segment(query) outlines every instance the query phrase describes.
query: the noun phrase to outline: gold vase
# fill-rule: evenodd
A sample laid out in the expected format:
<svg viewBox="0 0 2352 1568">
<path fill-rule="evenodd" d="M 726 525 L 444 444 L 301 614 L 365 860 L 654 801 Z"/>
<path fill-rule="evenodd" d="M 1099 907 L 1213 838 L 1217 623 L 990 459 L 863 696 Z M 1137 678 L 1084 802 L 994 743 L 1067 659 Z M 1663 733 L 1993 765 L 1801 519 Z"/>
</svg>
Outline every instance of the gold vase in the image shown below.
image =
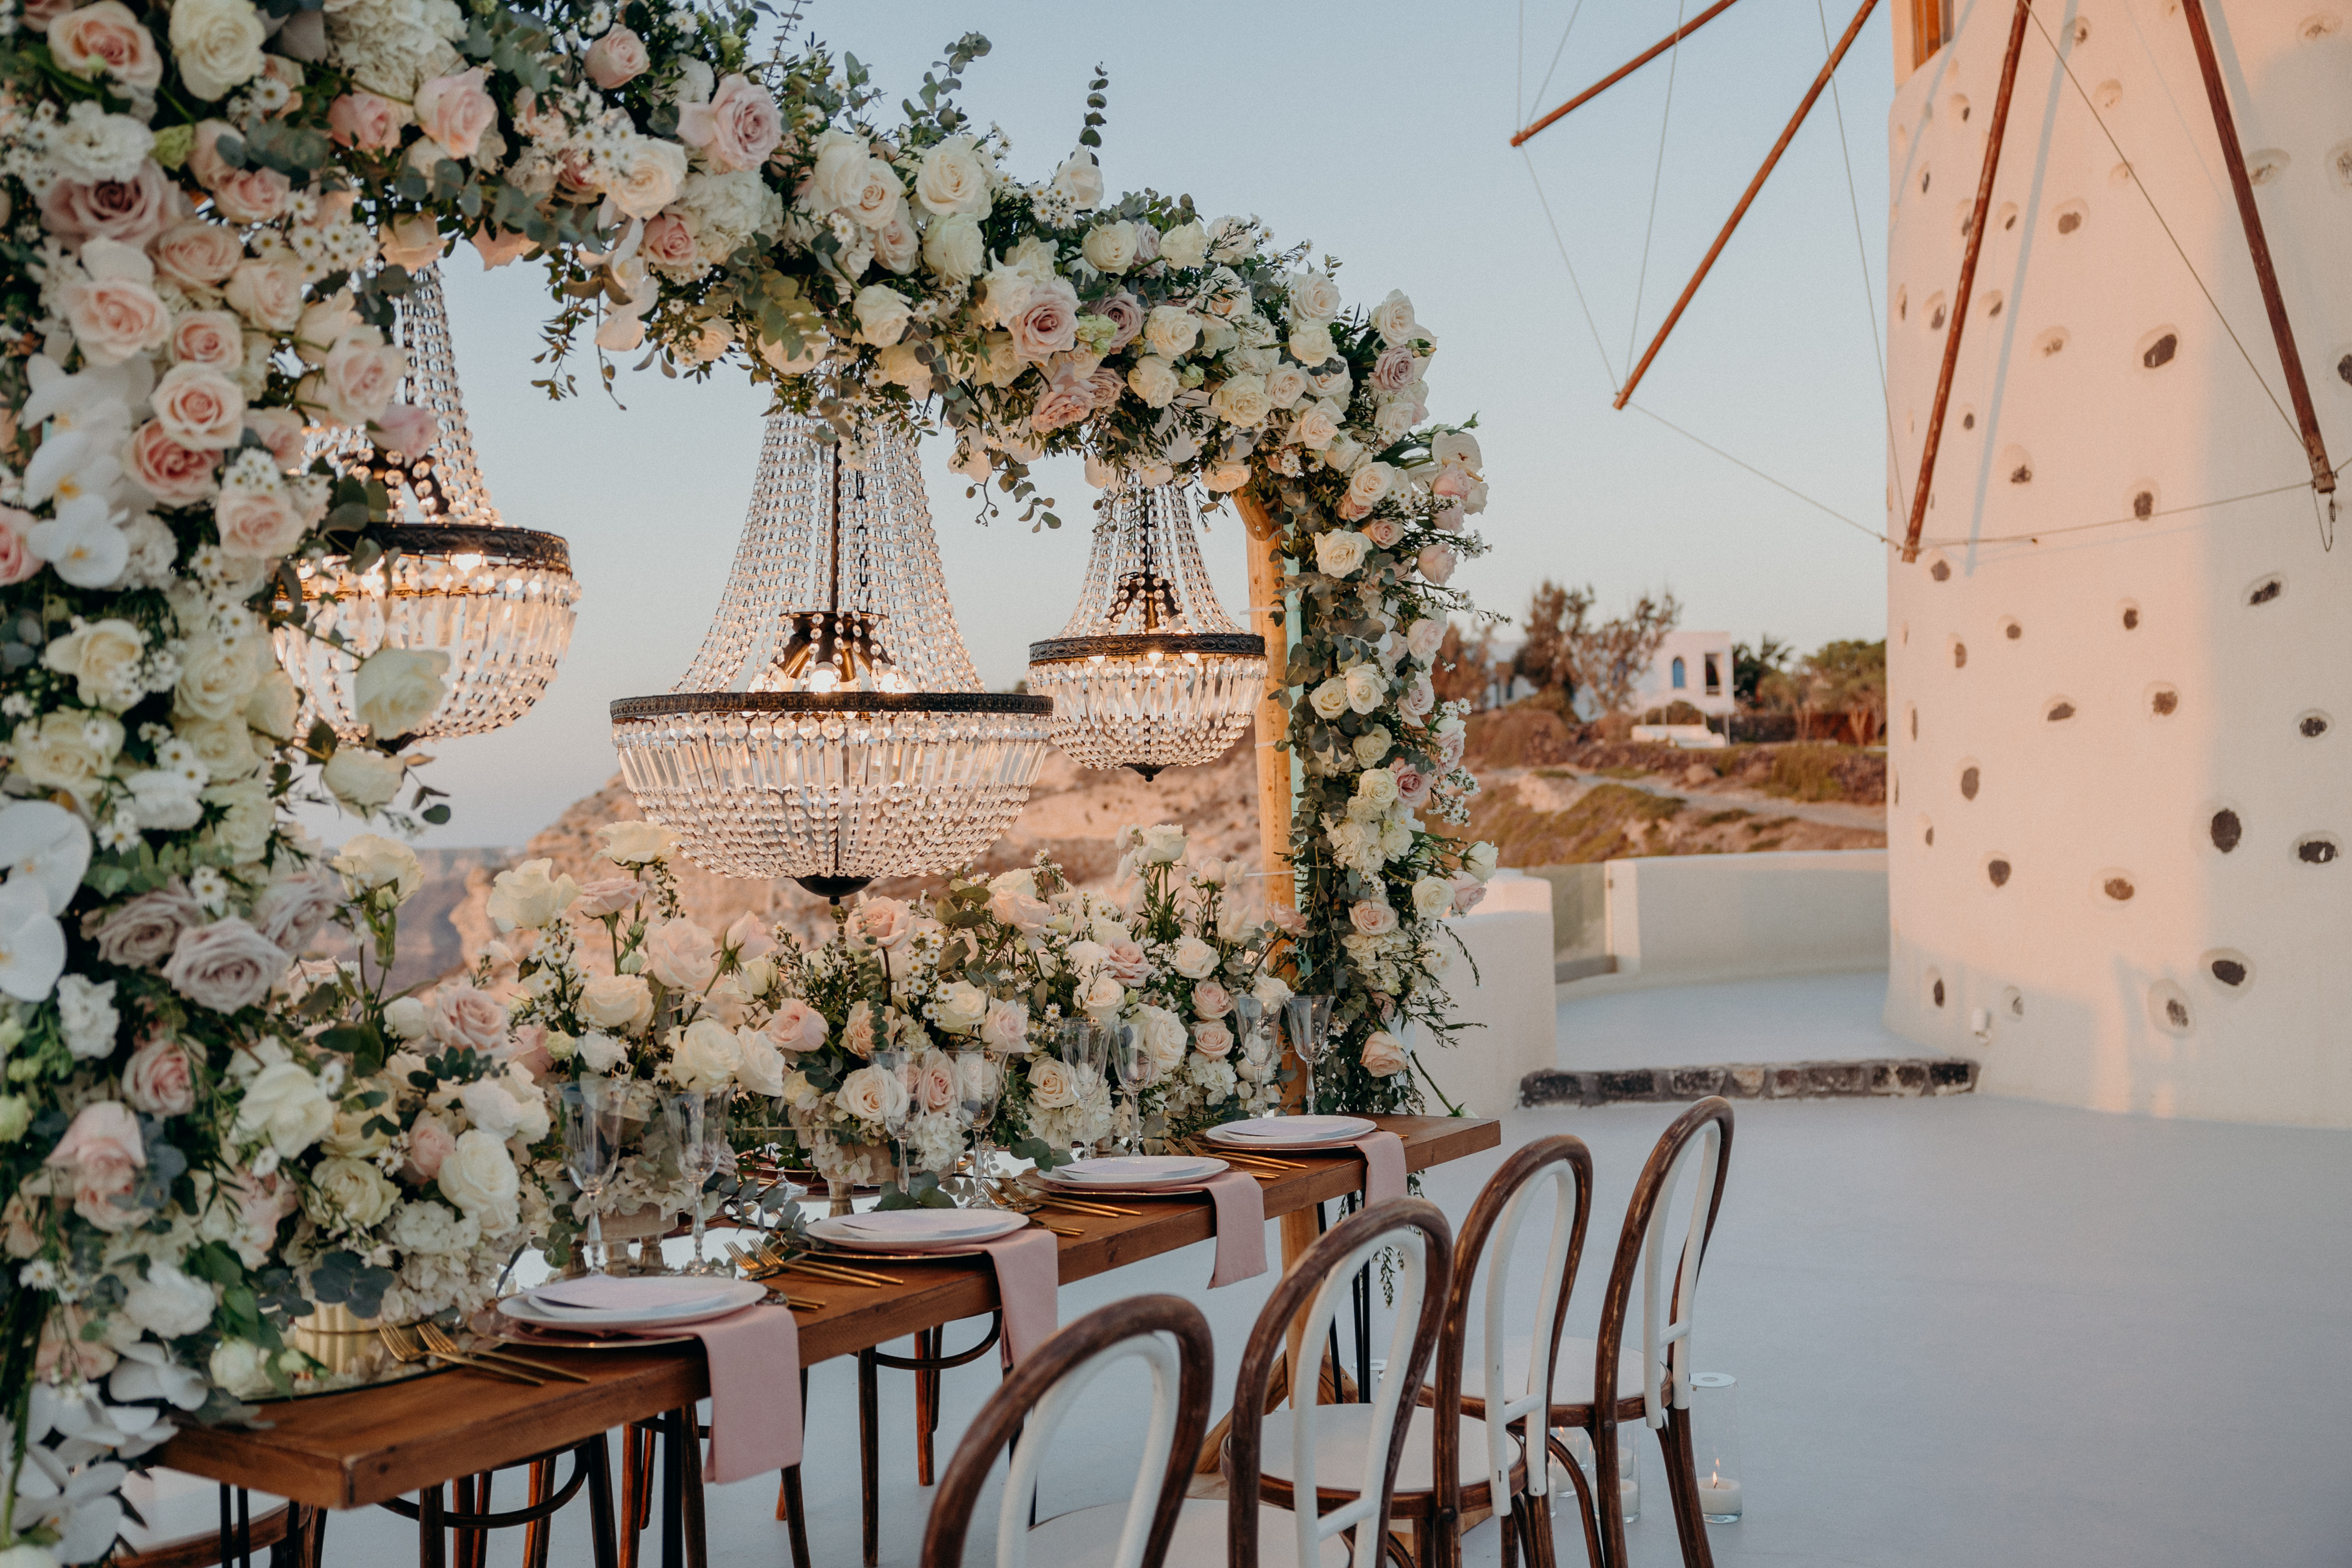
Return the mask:
<svg viewBox="0 0 2352 1568">
<path fill-rule="evenodd" d="M 346 1304 L 314 1305 L 312 1312 L 292 1323 L 293 1346 L 323 1365 L 330 1374 L 343 1374 L 352 1371 L 364 1354 L 378 1350 L 380 1318 L 359 1318 Z"/>
</svg>

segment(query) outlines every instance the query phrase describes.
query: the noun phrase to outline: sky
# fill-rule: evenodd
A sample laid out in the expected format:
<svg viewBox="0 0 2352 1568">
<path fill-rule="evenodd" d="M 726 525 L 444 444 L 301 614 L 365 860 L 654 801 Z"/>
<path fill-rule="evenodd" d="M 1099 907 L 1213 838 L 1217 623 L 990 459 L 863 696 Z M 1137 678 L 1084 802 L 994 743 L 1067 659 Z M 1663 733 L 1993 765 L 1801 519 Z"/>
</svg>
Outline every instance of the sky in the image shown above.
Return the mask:
<svg viewBox="0 0 2352 1568">
<path fill-rule="evenodd" d="M 965 74 L 964 109 L 1011 136 L 1014 170 L 1039 178 L 1074 147 L 1092 67 L 1110 74 L 1102 158 L 1108 188 L 1188 192 L 1206 212 L 1251 213 L 1343 263 L 1337 278 L 1352 304 L 1404 289 L 1439 343 L 1429 374 L 1433 417 L 1476 420 L 1493 499 L 1478 523 L 1493 552 L 1457 574 L 1485 609 L 1518 616 L 1539 579 L 1592 584 L 1608 612 L 1661 586 L 1681 597 L 1685 626 L 1798 643 L 1884 635 L 1885 582 L 1881 547 L 1820 507 L 1876 527 L 1885 515 L 1881 362 L 1891 47 L 1881 6 L 1683 320 L 1634 399 L 1657 417 L 1610 408 L 1615 380 L 1664 317 L 1852 14 L 1824 15 L 1818 0 L 1753 0 L 1517 152 L 1509 133 L 1676 26 L 1676 0 L 1494 0 L 1455 5 L 1199 3 L 1179 8 L 1119 0 L 906 0 L 859 6 L 813 0 L 804 25 L 868 65 L 894 104 L 961 33 L 981 31 L 995 47 Z M 522 263 L 486 274 L 468 249 L 446 264 L 457 361 L 483 475 L 507 523 L 564 535 L 584 595 L 562 672 L 532 712 L 505 731 L 443 742 L 425 777 L 452 794 L 453 816 L 424 846 L 518 845 L 615 773 L 605 704 L 668 689 L 688 664 L 725 581 L 754 477 L 765 403 L 739 370 L 700 384 L 620 368 L 611 397 L 580 361 L 581 395 L 556 403 L 530 385 L 551 304 L 543 277 Z M 1045 470 L 1066 526 L 1036 533 L 1007 519 L 983 529 L 939 448 L 926 458 L 947 584 L 979 672 L 992 689 L 1021 679 L 1027 644 L 1062 626 L 1084 577 L 1092 494 L 1075 463 Z M 1203 546 L 1228 609 L 1244 605 L 1241 533 L 1227 522 Z M 1787 486 L 1780 489 L 1656 421 L 1666 420 Z"/>
</svg>

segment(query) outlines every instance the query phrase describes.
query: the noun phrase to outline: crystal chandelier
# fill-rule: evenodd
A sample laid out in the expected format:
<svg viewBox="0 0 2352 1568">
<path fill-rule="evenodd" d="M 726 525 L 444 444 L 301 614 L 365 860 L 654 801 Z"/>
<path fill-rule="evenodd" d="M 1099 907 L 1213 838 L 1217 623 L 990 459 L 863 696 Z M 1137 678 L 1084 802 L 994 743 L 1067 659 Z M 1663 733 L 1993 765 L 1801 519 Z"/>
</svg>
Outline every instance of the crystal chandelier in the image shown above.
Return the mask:
<svg viewBox="0 0 2352 1568">
<path fill-rule="evenodd" d="M 1102 500 L 1085 589 L 1077 607 L 1059 636 L 1030 647 L 1029 689 L 1054 699 L 1053 739 L 1073 759 L 1087 768 L 1130 767 L 1148 780 L 1164 767 L 1204 763 L 1223 754 L 1250 720 L 1266 673 L 1265 639 L 1236 628 L 1221 608 L 1202 563 L 1190 507 L 1181 488 L 1146 486 L 1129 474 L 1117 480 Z"/>
<path fill-rule="evenodd" d="M 837 900 L 876 878 L 961 869 L 1012 826 L 1043 763 L 1052 703 L 1045 697 L 984 693 L 961 641 L 945 590 L 914 441 L 898 431 L 868 430 L 859 451 L 847 453 L 819 421 L 780 414 L 770 416 L 750 512 L 719 607 L 691 668 L 668 695 L 615 700 L 610 710 L 625 780 L 649 819 L 676 830 L 688 857 L 706 868 L 743 879 L 792 878 L 814 893 Z"/>
<path fill-rule="evenodd" d="M 402 339 L 411 362 L 405 400 L 436 415 L 439 427 L 428 451 L 416 455 L 378 450 L 362 430 L 314 430 L 311 449 L 345 476 L 381 481 L 390 496 L 394 525 L 373 535 L 383 553 L 357 570 L 351 557 L 331 555 L 299 566 L 310 627 L 341 635 L 342 647 L 291 626 L 276 636 L 278 658 L 307 695 L 303 727 L 322 717 L 346 740 L 366 733 L 353 715 L 353 682 L 360 661 L 383 647 L 443 651 L 450 656 L 446 695 L 416 735 L 439 738 L 485 732 L 509 725 L 530 708 L 550 683 L 569 645 L 579 594 L 563 538 L 505 526 L 487 494 L 473 451 L 457 377 L 438 266 L 421 269 L 400 307 Z"/>
</svg>

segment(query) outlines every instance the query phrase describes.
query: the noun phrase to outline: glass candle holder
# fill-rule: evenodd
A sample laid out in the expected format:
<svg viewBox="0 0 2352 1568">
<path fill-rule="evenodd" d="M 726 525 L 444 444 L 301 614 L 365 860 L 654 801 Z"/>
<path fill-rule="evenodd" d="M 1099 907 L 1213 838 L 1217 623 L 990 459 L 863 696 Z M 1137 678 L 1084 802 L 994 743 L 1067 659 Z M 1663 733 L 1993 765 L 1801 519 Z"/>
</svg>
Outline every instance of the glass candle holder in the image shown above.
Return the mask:
<svg viewBox="0 0 2352 1568">
<path fill-rule="evenodd" d="M 1695 1464 L 1700 1510 L 1706 1522 L 1719 1524 L 1738 1523 L 1744 1511 L 1736 1378 L 1727 1373 L 1693 1373 L 1691 1411 Z"/>
<path fill-rule="evenodd" d="M 1634 1439 L 1643 1431 L 1640 1426 L 1620 1426 L 1616 1452 L 1619 1498 L 1622 1520 L 1629 1524 L 1638 1521 L 1641 1510 L 1640 1446 Z M 1580 1429 L 1570 1429 L 1565 1435 L 1565 1444 L 1590 1487 L 1597 1484 L 1595 1450 L 1589 1435 Z M 1563 1473 L 1553 1483 L 1554 1494 L 1574 1492 L 1574 1483 Z"/>
</svg>

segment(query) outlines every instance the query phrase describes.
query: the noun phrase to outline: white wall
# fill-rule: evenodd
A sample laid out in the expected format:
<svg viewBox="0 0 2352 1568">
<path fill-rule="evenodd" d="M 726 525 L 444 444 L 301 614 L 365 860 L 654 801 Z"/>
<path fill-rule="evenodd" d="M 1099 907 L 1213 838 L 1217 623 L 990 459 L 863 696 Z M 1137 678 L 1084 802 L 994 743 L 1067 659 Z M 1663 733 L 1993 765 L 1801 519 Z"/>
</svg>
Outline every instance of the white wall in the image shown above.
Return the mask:
<svg viewBox="0 0 2352 1568">
<path fill-rule="evenodd" d="M 1473 1115 L 1499 1116 L 1517 1104 L 1519 1082 L 1528 1072 L 1557 1067 L 1553 971 L 1555 944 L 1550 884 L 1516 870 L 1501 870 L 1488 886 L 1488 896 L 1475 911 L 1444 921 L 1468 950 L 1470 963 L 1456 954 L 1446 980 L 1458 1020 L 1468 1025 L 1453 1050 L 1423 1049 L 1420 1059 L 1445 1093 Z M 1443 1110 L 1433 1097 L 1430 1110 Z"/>
<path fill-rule="evenodd" d="M 2287 400 L 2178 0 L 2093 0 L 2039 11 L 2252 361 L 2240 354 L 2075 89 L 2030 26 L 1927 521 L 1931 547 L 1911 566 L 1889 552 L 1892 963 L 1886 1024 L 1924 1044 L 1982 1057 L 1985 1089 L 2104 1109 L 2239 1120 L 2352 1126 L 2352 863 L 2298 858 L 2313 833 L 2352 837 L 2345 784 L 2352 710 L 2352 550 L 2326 551 L 2300 447 L 2255 375 Z M 2207 7 L 2249 161 L 2268 174 L 2256 192 L 2332 459 L 2352 456 L 2352 18 L 2336 0 L 2235 0 Z M 1893 426 L 1888 528 L 1906 522 L 1944 339 L 1934 311 L 1954 288 L 2011 8 L 1970 0 L 1952 44 L 1902 85 L 1890 118 L 1894 187 L 1888 291 Z M 1989 1044 L 1968 1038 L 1970 1012 L 1992 1013 Z M 2217 509 L 2175 510 L 2283 487 L 2284 492 Z M 2150 518 L 2107 528 L 2083 526 L 2130 515 L 2142 494 Z M 2143 357 L 2167 333 L 2178 347 L 2160 367 Z"/>
<path fill-rule="evenodd" d="M 1884 849 L 1643 858 L 1607 863 L 1608 949 L 1617 961 L 1617 973 L 1578 982 L 1578 995 L 1642 986 L 1698 983 L 1781 974 L 1867 972 L 1885 966 L 1887 951 L 1887 856 Z"/>
<path fill-rule="evenodd" d="M 1729 632 L 1677 630 L 1667 635 L 1651 666 L 1635 688 L 1634 712 L 1684 700 L 1709 715 L 1728 713 L 1734 710 L 1732 642 Z M 1706 659 L 1710 654 L 1715 658 L 1719 677 L 1718 689 L 1711 695 L 1706 689 Z M 1671 682 L 1671 665 L 1676 657 L 1685 660 L 1686 686 L 1675 690 Z"/>
</svg>

